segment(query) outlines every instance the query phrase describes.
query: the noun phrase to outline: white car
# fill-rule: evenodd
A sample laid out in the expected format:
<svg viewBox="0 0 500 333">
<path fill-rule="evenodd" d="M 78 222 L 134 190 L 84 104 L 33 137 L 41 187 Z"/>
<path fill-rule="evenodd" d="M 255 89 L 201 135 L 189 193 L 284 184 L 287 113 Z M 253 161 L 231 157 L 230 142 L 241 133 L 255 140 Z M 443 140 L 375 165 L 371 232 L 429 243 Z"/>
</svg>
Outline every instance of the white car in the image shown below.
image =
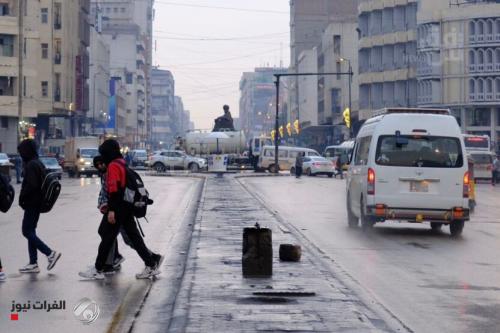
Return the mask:
<svg viewBox="0 0 500 333">
<path fill-rule="evenodd" d="M 320 156 L 312 156 L 308 157 L 304 157 L 303 166 L 303 171 L 306 175 L 311 176 L 322 175 L 326 175 L 331 178 L 332 178 L 335 172 L 335 166 L 332 161 Z M 292 167 L 291 173 L 295 175 L 295 169 L 296 168 Z"/>
<path fill-rule="evenodd" d="M 383 222 L 387 220 L 394 220 L 421 223 L 430 221 L 432 230 L 439 230 L 443 224 L 449 225 L 452 236 L 459 236 L 462 232 L 465 221 L 469 220 L 469 174 L 464 142 L 456 119 L 450 115 L 448 110 L 430 109 L 385 109 L 382 115 L 367 120 L 359 131 L 347 175 L 347 210 L 349 226 L 356 227 L 361 219 L 362 229 L 369 229 L 377 222 Z"/>
<path fill-rule="evenodd" d="M 0 166 L 12 166 L 12 162 L 11 164 L 8 155 L 4 153 L 0 153 Z"/>
<path fill-rule="evenodd" d="M 184 151 L 172 150 L 166 151 L 160 151 L 149 157 L 148 165 L 155 170 L 159 172 L 163 172 L 167 170 L 189 170 L 192 172 L 198 172 L 202 169 L 207 168 L 207 163 L 205 159 L 191 156 L 186 154 Z"/>
</svg>

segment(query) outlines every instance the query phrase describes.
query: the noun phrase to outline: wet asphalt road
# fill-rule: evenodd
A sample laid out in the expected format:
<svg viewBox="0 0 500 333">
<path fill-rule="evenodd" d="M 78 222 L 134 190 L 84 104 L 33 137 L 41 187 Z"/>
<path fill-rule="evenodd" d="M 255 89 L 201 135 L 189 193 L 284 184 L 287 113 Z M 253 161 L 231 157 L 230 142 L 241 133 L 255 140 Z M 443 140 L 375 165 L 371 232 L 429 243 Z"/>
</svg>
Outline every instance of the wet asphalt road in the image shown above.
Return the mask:
<svg viewBox="0 0 500 333">
<path fill-rule="evenodd" d="M 352 230 L 347 227 L 345 207 L 345 182 L 339 179 L 309 178 L 276 177 L 272 178 L 250 178 L 242 180 L 255 193 L 269 204 L 287 221 L 291 223 L 328 256 L 366 292 L 370 294 L 413 331 L 418 332 L 500 332 L 500 235 L 500 185 L 494 188 L 487 184 L 479 184 L 477 190 L 478 207 L 470 222 L 466 224 L 462 238 L 456 240 L 451 238 L 447 227 L 440 233 L 432 233 L 428 224 L 401 224 L 397 223 L 377 224 L 373 232 L 368 235 L 359 230 Z"/>
<path fill-rule="evenodd" d="M 39 262 L 42 272 L 34 275 L 21 275 L 17 272 L 18 268 L 28 263 L 27 243 L 21 233 L 21 211 L 17 204 L 6 214 L 0 214 L 0 254 L 5 271 L 8 275 L 8 281 L 0 284 L 0 332 L 104 332 L 113 325 L 121 322 L 124 317 L 133 315 L 152 281 L 135 280 L 135 274 L 143 269 L 143 263 L 135 252 L 124 244 L 120 237 L 120 251 L 126 258 L 120 273 L 103 281 L 82 281 L 77 273 L 94 263 L 99 239 L 96 232 L 101 218 L 96 208 L 99 183 L 97 178 L 83 178 L 78 180 L 74 179 L 63 179 L 63 190 L 54 210 L 41 216 L 38 229 L 39 236 L 52 248 L 63 253 L 62 258 L 49 274 L 46 269 L 46 257 L 39 254 Z M 142 222 L 148 247 L 156 252 L 165 253 L 181 222 L 190 202 L 194 196 L 195 186 L 199 180 L 190 178 L 172 178 L 144 177 L 146 185 L 156 203 L 148 210 L 149 224 Z M 92 325 L 84 325 L 73 316 L 73 308 L 83 296 L 95 300 L 100 307 L 100 316 Z M 21 312 L 18 321 L 11 321 L 12 301 L 23 304 L 46 301 L 50 303 L 61 300 L 66 300 L 66 311 L 54 310 L 49 312 L 41 310 L 30 310 L 25 313 Z M 17 194 L 20 187 L 16 187 Z"/>
</svg>

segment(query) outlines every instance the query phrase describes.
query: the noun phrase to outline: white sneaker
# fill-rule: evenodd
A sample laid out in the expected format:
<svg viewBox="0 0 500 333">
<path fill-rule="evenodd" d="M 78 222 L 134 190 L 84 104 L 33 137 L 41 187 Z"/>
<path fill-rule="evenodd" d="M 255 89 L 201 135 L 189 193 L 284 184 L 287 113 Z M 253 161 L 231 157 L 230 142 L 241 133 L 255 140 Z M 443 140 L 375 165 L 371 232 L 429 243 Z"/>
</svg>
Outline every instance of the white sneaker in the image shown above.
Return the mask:
<svg viewBox="0 0 500 333">
<path fill-rule="evenodd" d="M 40 273 L 40 270 L 38 265 L 36 264 L 29 264 L 19 269 L 19 272 L 22 273 Z"/>
<path fill-rule="evenodd" d="M 2 271 L 0 271 L 0 282 L 2 282 L 6 280 L 6 274 Z"/>
<path fill-rule="evenodd" d="M 52 253 L 47 257 L 48 259 L 48 263 L 47 270 L 49 270 L 53 269 L 57 262 L 60 258 L 61 257 L 61 253 L 60 252 L 52 251 Z"/>
<path fill-rule="evenodd" d="M 136 278 L 139 279 L 148 279 L 152 277 L 160 274 L 160 272 L 159 270 L 152 267 L 150 267 L 146 266 L 142 272 L 137 274 L 136 273 Z"/>
<path fill-rule="evenodd" d="M 97 268 L 93 267 L 92 267 L 87 270 L 88 271 L 80 272 L 78 274 L 79 276 L 88 279 L 101 280 L 105 279 L 104 273 L 95 269 Z"/>
</svg>

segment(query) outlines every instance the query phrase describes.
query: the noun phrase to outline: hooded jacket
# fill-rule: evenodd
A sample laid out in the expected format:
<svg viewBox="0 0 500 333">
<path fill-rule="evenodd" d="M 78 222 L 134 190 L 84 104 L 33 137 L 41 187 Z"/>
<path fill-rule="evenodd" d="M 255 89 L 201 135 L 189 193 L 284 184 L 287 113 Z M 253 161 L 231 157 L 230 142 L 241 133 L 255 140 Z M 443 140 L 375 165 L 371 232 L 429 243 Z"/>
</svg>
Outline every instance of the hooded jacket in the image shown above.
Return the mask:
<svg viewBox="0 0 500 333">
<path fill-rule="evenodd" d="M 116 140 L 111 139 L 104 141 L 99 148 L 99 152 L 104 162 L 107 166 L 106 181 L 106 186 L 108 193 L 108 203 L 109 211 L 115 211 L 123 207 L 123 195 L 126 184 L 126 164 L 120 151 L 119 143 Z"/>
<path fill-rule="evenodd" d="M 23 161 L 24 168 L 23 171 L 24 176 L 19 197 L 19 204 L 23 209 L 32 208 L 39 208 L 41 204 L 42 200 L 41 185 L 42 187 L 43 178 L 46 172 L 45 168 L 38 158 L 37 146 L 34 140 L 30 139 L 23 140 L 18 147 L 18 151 Z"/>
</svg>

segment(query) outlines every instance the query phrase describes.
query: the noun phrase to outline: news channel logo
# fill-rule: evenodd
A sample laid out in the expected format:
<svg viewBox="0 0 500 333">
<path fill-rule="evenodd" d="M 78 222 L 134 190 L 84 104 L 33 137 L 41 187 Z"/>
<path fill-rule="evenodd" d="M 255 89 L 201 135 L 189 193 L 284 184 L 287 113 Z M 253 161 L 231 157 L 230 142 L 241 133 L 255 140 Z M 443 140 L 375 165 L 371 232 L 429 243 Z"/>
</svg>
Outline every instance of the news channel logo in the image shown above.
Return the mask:
<svg viewBox="0 0 500 333">
<path fill-rule="evenodd" d="M 95 301 L 88 298 L 83 298 L 79 301 L 78 301 L 73 310 L 73 313 L 76 319 L 83 323 L 83 324 L 88 325 L 94 322 L 98 318 L 100 313 L 100 309 L 98 305 Z"/>
</svg>

